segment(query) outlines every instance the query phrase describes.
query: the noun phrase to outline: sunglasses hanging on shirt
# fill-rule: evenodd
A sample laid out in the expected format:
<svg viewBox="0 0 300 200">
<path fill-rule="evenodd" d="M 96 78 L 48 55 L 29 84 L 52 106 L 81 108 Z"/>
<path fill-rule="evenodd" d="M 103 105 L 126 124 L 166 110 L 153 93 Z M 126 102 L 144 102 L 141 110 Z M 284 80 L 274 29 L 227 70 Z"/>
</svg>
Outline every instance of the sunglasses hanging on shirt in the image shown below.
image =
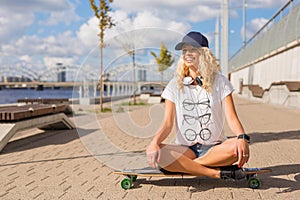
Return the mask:
<svg viewBox="0 0 300 200">
<path fill-rule="evenodd" d="M 184 77 L 183 80 L 183 84 L 186 86 L 191 85 L 194 81 L 194 79 L 190 76 L 186 76 L 188 77 Z M 197 84 L 201 87 L 203 84 L 202 79 L 201 81 L 202 77 L 201 76 L 197 76 L 196 79 Z"/>
</svg>

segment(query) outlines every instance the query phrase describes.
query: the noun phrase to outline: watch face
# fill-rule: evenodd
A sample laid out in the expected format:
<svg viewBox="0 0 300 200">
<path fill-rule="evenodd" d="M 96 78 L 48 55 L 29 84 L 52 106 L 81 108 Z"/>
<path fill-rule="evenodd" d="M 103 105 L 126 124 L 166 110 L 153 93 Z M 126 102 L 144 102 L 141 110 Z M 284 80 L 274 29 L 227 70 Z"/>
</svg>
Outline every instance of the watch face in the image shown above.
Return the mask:
<svg viewBox="0 0 300 200">
<path fill-rule="evenodd" d="M 250 137 L 249 136 L 245 134 L 244 137 L 245 139 L 249 141 L 250 139 Z"/>
<path fill-rule="evenodd" d="M 250 140 L 250 136 L 249 136 L 245 134 L 240 134 L 242 135 L 238 135 L 238 139 L 243 139 L 247 141 L 249 144 Z"/>
</svg>

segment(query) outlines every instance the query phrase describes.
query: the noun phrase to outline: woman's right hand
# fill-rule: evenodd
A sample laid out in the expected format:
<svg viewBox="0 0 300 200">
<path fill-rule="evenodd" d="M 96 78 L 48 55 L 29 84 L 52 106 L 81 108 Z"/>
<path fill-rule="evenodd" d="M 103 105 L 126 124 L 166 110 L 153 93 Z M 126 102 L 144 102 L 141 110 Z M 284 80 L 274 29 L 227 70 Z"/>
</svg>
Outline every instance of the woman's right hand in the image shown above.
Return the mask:
<svg viewBox="0 0 300 200">
<path fill-rule="evenodd" d="M 160 146 L 166 138 L 167 138 L 171 131 L 173 126 L 175 115 L 175 104 L 171 101 L 167 99 L 165 99 L 165 111 L 164 118 L 162 126 L 157 132 L 152 140 L 152 141 L 148 146 L 146 150 L 147 158 L 147 160 L 149 164 L 153 169 L 157 168 L 156 164 L 161 162 L 160 161 L 161 152 L 160 150 Z"/>
<path fill-rule="evenodd" d="M 155 169 L 157 167 L 156 164 L 160 162 L 160 148 L 158 144 L 151 142 L 153 143 L 150 143 L 146 150 L 148 164 L 153 168 Z"/>
</svg>

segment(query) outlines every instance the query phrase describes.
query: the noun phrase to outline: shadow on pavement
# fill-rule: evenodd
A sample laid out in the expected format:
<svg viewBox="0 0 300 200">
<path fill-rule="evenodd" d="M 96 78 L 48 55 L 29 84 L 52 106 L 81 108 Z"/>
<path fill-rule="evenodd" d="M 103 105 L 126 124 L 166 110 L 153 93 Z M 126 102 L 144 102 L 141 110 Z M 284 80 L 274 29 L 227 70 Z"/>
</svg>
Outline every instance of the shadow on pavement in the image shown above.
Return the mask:
<svg viewBox="0 0 300 200">
<path fill-rule="evenodd" d="M 270 173 L 270 177 L 271 176 L 269 181 L 265 183 L 265 187 L 274 188 L 281 188 L 280 192 L 276 192 L 278 193 L 282 193 L 291 192 L 295 191 L 300 190 L 300 164 L 288 164 L 286 165 L 281 165 L 269 167 L 273 171 Z M 295 175 L 294 177 L 292 176 Z"/>
<path fill-rule="evenodd" d="M 63 130 L 47 131 L 33 135 L 20 139 L 9 142 L 1 152 L 0 154 L 5 154 L 15 152 L 23 151 L 40 147 L 50 145 L 57 145 L 66 144 L 70 142 L 79 138 L 78 132 L 76 131 L 80 131 L 81 136 L 84 136 L 89 134 L 95 131 L 97 131 L 97 129 L 92 129 L 86 130 L 76 128 L 78 129 L 68 130 Z"/>
<path fill-rule="evenodd" d="M 298 130 L 296 131 L 278 132 L 272 132 L 262 133 L 260 132 L 250 133 L 251 139 L 251 143 L 255 143 L 266 142 L 282 140 L 286 139 L 293 140 L 300 140 L 300 130 Z"/>
</svg>

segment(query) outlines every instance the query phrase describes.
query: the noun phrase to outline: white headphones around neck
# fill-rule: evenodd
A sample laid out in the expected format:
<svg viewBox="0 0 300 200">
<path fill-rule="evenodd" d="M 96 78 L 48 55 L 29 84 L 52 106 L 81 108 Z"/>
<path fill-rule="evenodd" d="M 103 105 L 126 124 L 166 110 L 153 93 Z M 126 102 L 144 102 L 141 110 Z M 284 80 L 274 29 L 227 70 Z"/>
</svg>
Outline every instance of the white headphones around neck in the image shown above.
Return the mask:
<svg viewBox="0 0 300 200">
<path fill-rule="evenodd" d="M 186 86 L 191 85 L 194 81 L 193 77 L 189 76 L 185 77 L 183 79 L 183 84 Z M 197 76 L 196 79 L 197 84 L 201 87 L 203 84 L 202 80 L 202 76 Z"/>
</svg>

